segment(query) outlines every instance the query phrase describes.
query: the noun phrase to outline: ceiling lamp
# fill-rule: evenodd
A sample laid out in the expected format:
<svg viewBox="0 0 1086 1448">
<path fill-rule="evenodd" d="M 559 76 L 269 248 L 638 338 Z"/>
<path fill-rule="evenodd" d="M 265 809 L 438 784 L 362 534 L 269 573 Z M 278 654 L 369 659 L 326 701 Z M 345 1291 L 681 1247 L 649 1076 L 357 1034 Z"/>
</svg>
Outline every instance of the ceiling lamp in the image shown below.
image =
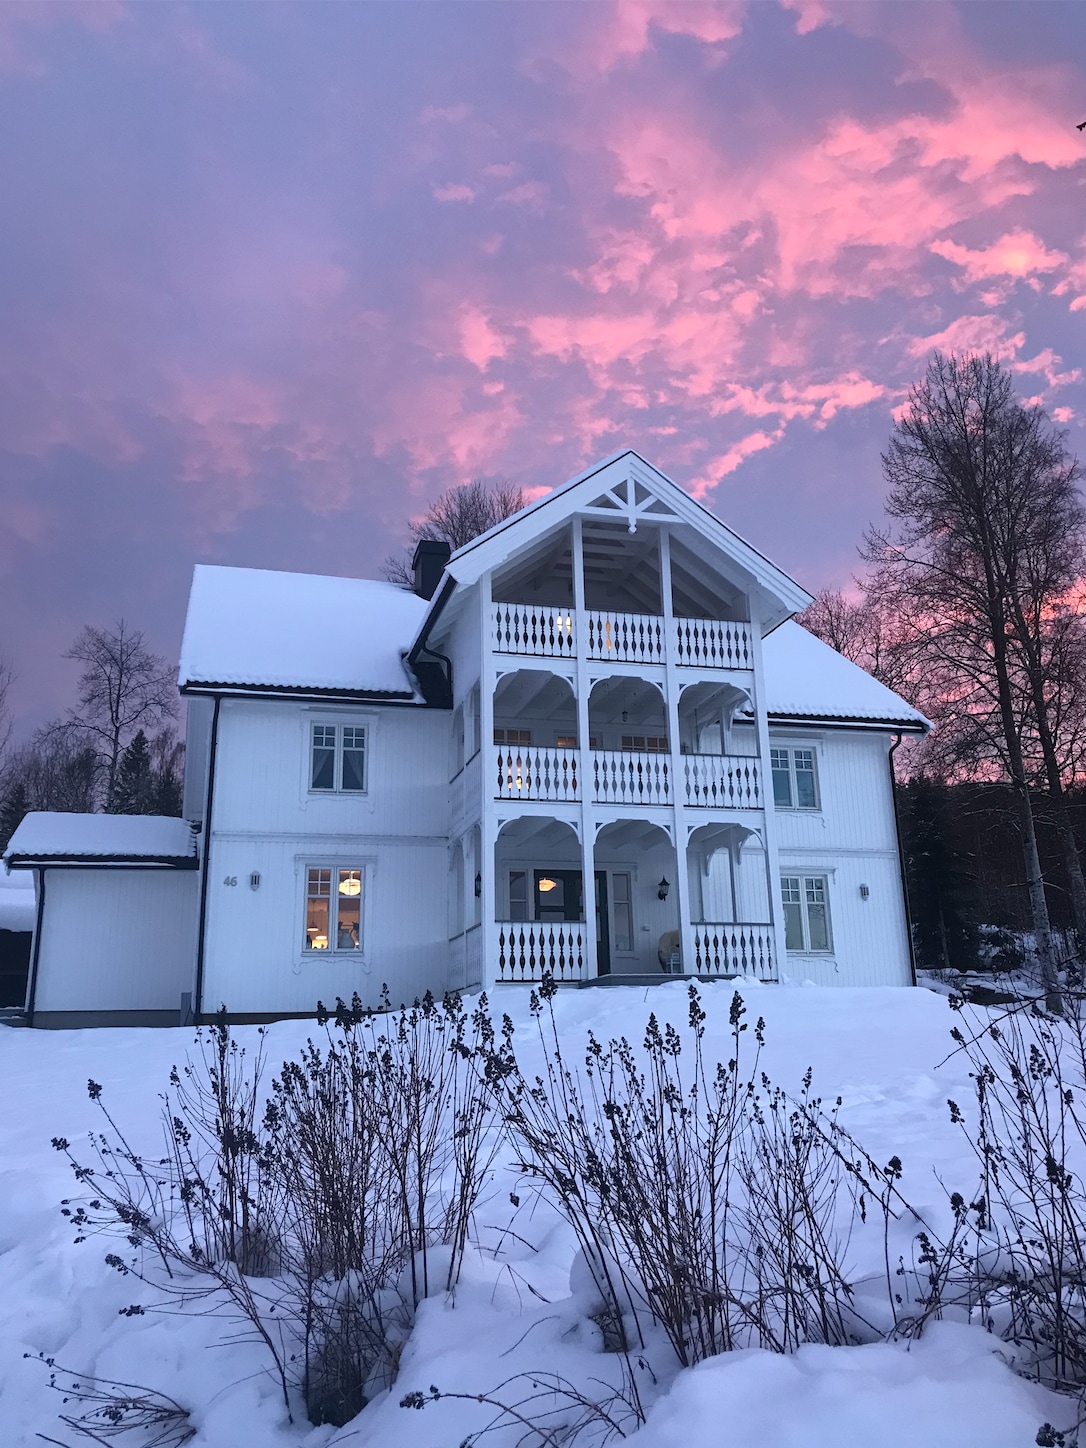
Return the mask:
<svg viewBox="0 0 1086 1448">
<path fill-rule="evenodd" d="M 548 877 L 542 877 L 537 882 L 537 887 L 540 892 L 547 893 L 553 890 L 557 887 L 557 881 Z"/>
<path fill-rule="evenodd" d="M 358 872 L 354 872 L 345 876 L 341 876 L 338 891 L 340 895 L 349 896 L 358 896 L 361 892 L 361 882 Z"/>
</svg>

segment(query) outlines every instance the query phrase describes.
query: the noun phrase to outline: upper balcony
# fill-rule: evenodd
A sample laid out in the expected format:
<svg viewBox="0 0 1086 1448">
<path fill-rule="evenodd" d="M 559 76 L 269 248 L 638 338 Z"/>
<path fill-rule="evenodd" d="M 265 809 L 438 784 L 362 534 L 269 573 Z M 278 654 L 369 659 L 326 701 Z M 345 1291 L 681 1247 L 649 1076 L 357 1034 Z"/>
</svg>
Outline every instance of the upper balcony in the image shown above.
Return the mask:
<svg viewBox="0 0 1086 1448">
<path fill-rule="evenodd" d="M 644 664 L 666 663 L 669 627 L 663 616 L 587 608 L 580 616 L 571 608 L 557 605 L 514 603 L 492 604 L 492 648 L 499 653 L 550 659 L 584 657 L 593 661 Z M 675 663 L 702 669 L 748 671 L 754 668 L 751 627 L 748 622 L 687 617 L 675 617 L 671 624 Z"/>
</svg>

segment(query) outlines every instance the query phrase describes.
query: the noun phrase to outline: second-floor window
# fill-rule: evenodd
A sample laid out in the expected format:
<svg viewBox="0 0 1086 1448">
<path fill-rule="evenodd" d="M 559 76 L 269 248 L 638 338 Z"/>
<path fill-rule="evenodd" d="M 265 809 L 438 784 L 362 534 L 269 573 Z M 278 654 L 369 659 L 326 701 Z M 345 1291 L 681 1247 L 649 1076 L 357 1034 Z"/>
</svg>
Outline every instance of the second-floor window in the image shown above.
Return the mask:
<svg viewBox="0 0 1086 1448">
<path fill-rule="evenodd" d="M 770 749 L 774 802 L 776 808 L 808 810 L 820 809 L 814 749 L 801 747 L 775 747 Z"/>
<path fill-rule="evenodd" d="M 494 741 L 496 745 L 520 747 L 531 746 L 531 730 L 494 728 Z"/>
<path fill-rule="evenodd" d="M 315 723 L 311 727 L 310 764 L 310 790 L 320 792 L 341 792 L 362 793 L 366 792 L 367 764 L 367 732 L 365 726 Z"/>
</svg>

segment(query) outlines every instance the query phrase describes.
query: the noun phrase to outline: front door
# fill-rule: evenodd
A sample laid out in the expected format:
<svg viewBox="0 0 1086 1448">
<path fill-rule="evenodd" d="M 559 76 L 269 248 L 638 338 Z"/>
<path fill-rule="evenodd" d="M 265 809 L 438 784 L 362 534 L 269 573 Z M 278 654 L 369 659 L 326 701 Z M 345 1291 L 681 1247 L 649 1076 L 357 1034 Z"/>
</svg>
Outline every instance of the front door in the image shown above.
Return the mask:
<svg viewBox="0 0 1086 1448">
<path fill-rule="evenodd" d="M 578 922 L 584 919 L 582 876 L 580 871 L 558 870 L 537 870 L 534 875 L 534 895 L 535 919 L 542 922 Z M 606 871 L 595 871 L 595 910 L 598 976 L 609 974 L 611 969 L 608 897 Z"/>
</svg>

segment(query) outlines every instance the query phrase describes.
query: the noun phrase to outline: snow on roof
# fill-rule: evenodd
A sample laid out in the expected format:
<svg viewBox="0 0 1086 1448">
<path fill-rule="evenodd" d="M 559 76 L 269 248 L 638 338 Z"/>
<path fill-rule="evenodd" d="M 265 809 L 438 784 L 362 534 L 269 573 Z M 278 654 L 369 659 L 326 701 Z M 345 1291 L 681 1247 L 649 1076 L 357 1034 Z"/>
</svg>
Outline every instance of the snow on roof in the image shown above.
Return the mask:
<svg viewBox="0 0 1086 1448">
<path fill-rule="evenodd" d="M 865 720 L 900 724 L 916 730 L 930 727 L 925 717 L 885 685 L 793 621 L 787 621 L 766 638 L 763 647 L 767 711 L 772 717 Z"/>
<path fill-rule="evenodd" d="M 196 838 L 187 821 L 174 817 L 136 816 L 57 812 L 32 812 L 24 817 L 12 836 L 3 857 L 8 863 L 25 865 L 38 862 L 85 861 L 196 864 Z"/>
<path fill-rule="evenodd" d="M 389 582 L 206 565 L 195 566 L 181 653 L 179 686 L 219 685 L 268 689 L 282 688 L 415 698 L 418 693 L 401 657 L 413 640 L 427 608 L 427 601 Z"/>
</svg>

